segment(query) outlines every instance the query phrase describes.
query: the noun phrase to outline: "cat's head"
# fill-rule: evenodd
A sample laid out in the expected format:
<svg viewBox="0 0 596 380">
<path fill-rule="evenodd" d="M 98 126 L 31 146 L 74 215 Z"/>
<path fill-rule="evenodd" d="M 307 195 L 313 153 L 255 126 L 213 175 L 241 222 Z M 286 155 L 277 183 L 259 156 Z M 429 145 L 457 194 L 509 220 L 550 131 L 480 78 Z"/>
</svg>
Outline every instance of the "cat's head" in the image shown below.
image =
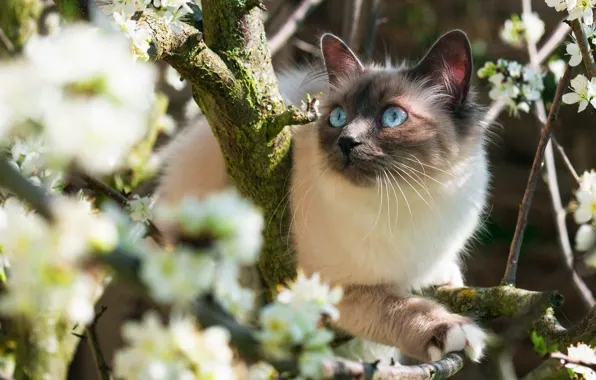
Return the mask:
<svg viewBox="0 0 596 380">
<path fill-rule="evenodd" d="M 371 186 L 383 180 L 404 180 L 415 177 L 433 177 L 449 171 L 455 163 L 477 152 L 478 144 L 482 144 L 484 127 L 481 122 L 482 113 L 470 95 L 470 83 L 473 70 L 469 40 L 462 31 L 454 30 L 440 37 L 420 62 L 411 67 L 383 67 L 376 65 L 364 65 L 342 40 L 332 34 L 324 34 L 321 39 L 321 47 L 330 89 L 321 99 L 320 114 L 317 126 L 320 147 L 330 168 L 358 186 Z"/>
</svg>

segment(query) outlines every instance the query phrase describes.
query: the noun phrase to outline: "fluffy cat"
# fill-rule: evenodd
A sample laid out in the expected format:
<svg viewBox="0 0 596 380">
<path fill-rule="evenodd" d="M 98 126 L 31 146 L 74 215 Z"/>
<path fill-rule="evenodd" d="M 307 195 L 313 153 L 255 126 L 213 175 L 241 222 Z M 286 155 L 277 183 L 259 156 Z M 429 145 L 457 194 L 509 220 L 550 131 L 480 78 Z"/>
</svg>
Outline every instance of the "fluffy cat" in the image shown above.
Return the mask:
<svg viewBox="0 0 596 380">
<path fill-rule="evenodd" d="M 330 34 L 321 36 L 321 50 L 324 60 L 324 74 L 297 69 L 278 74 L 280 90 L 288 103 L 299 105 L 305 94 L 322 93 L 319 119 L 315 123 L 293 127 L 293 167 L 290 200 L 292 218 L 291 227 L 298 265 L 307 273 L 319 272 L 324 280 L 344 286 L 338 326 L 353 335 L 398 348 L 404 354 L 423 361 L 439 360 L 446 353 L 465 349 L 472 361 L 481 359 L 487 336 L 470 318 L 451 313 L 431 300 L 411 295 L 410 291 L 431 285 L 463 285 L 459 259 L 468 241 L 478 227 L 485 204 L 489 177 L 484 149 L 486 127 L 482 122 L 483 114 L 469 90 L 472 72 L 470 44 L 465 34 L 456 30 L 442 36 L 417 65 L 400 67 L 364 65 L 340 39 Z M 205 119 L 183 132 L 167 149 L 165 170 L 157 194 L 159 202 L 175 202 L 188 193 L 200 197 L 228 186 L 223 157 Z"/>
</svg>

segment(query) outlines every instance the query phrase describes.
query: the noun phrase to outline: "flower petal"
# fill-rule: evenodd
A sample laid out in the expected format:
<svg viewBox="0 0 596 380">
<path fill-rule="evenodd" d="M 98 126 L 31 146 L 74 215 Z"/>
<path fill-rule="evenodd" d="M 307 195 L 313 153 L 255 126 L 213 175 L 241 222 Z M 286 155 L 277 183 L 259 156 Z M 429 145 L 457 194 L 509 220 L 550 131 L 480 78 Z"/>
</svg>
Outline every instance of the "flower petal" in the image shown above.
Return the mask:
<svg viewBox="0 0 596 380">
<path fill-rule="evenodd" d="M 587 78 L 583 75 L 580 74 L 570 81 L 571 85 L 576 92 L 581 93 L 585 92 L 589 83 Z"/>
<path fill-rule="evenodd" d="M 569 61 L 569 65 L 573 67 L 574 67 L 580 64 L 582 60 L 582 56 L 580 55 L 572 55 Z"/>
<path fill-rule="evenodd" d="M 591 224 L 582 224 L 576 233 L 575 238 L 575 249 L 579 251 L 587 251 L 591 249 L 596 243 L 596 231 Z"/>
<path fill-rule="evenodd" d="M 568 93 L 563 95 L 562 99 L 564 103 L 569 104 L 573 104 L 578 102 L 581 100 L 580 96 L 576 93 L 575 93 L 571 92 L 573 93 Z"/>
<path fill-rule="evenodd" d="M 589 222 L 592 218 L 592 214 L 590 208 L 580 207 L 573 214 L 574 219 L 577 224 L 583 224 Z"/>
</svg>

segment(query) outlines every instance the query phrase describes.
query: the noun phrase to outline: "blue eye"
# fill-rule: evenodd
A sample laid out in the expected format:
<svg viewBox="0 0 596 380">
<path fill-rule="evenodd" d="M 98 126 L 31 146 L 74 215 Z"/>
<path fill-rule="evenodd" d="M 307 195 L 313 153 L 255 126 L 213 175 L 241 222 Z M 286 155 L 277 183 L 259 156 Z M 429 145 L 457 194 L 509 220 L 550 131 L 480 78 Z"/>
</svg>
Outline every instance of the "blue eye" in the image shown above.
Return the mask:
<svg viewBox="0 0 596 380">
<path fill-rule="evenodd" d="M 347 117 L 345 112 L 343 108 L 341 107 L 336 107 L 336 108 L 332 110 L 329 116 L 329 125 L 335 128 L 339 128 L 345 126 L 347 121 Z"/>
<path fill-rule="evenodd" d="M 406 112 L 400 107 L 395 106 L 391 106 L 386 109 L 383 113 L 381 117 L 381 125 L 384 127 L 389 127 L 389 128 L 398 126 L 404 123 L 408 116 Z"/>
</svg>

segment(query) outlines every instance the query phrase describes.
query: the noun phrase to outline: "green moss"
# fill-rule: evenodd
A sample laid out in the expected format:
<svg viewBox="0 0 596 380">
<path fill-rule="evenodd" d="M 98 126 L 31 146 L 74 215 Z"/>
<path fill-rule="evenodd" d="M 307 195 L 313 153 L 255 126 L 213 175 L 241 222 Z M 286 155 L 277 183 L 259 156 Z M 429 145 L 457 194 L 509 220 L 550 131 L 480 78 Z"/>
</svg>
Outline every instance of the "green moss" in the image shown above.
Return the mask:
<svg viewBox="0 0 596 380">
<path fill-rule="evenodd" d="M 14 53 L 20 52 L 26 40 L 37 32 L 37 21 L 43 8 L 42 4 L 40 0 L 0 0 L 0 26 L 13 46 Z M 0 58 L 8 56 L 11 52 L 7 52 L 3 46 L 0 50 Z"/>
</svg>

